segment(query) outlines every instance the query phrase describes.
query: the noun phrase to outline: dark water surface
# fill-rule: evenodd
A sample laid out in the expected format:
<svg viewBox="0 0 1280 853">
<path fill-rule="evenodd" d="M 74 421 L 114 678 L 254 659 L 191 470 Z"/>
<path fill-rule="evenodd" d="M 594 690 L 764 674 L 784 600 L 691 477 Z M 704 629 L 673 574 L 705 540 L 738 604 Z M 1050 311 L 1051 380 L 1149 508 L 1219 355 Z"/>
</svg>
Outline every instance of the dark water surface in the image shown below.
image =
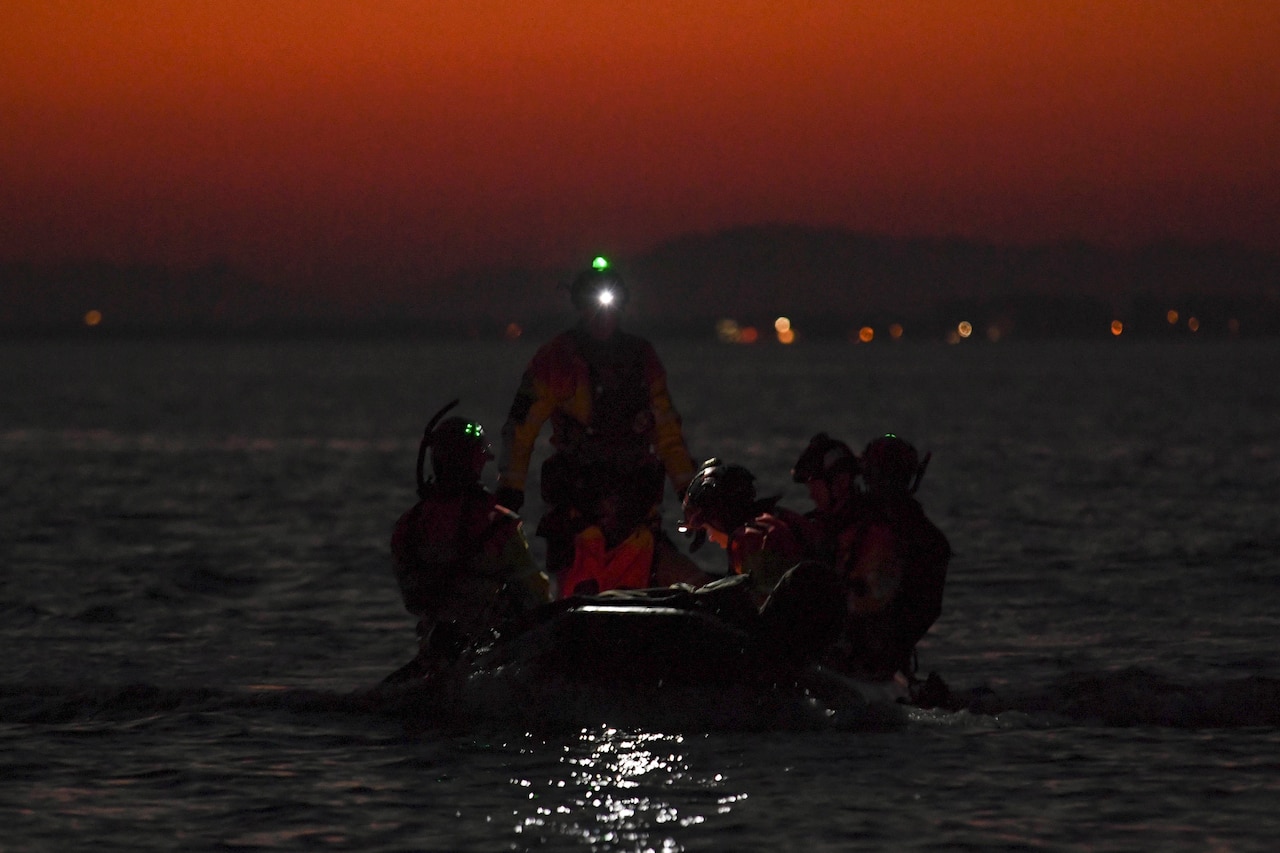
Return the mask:
<svg viewBox="0 0 1280 853">
<path fill-rule="evenodd" d="M 551 696 L 518 708 L 501 692 L 474 694 L 466 714 L 445 717 L 371 688 L 413 651 L 412 622 L 401 610 L 386 557 L 390 523 L 412 500 L 414 455 L 425 419 L 455 396 L 496 435 L 532 344 L 306 341 L 282 342 L 0 342 L 0 748 L 0 850 L 362 850 L 651 849 L 655 850 L 928 849 L 1266 850 L 1280 834 L 1280 614 L 1280 386 L 1270 374 L 1280 342 L 1238 342 L 746 347 L 659 341 L 694 454 L 743 462 L 792 507 L 808 505 L 786 474 L 811 433 L 824 428 L 857 444 L 892 429 L 934 455 L 920 496 L 955 548 L 943 616 L 921 648 L 922 664 L 974 699 L 972 712 L 916 712 L 888 731 L 838 717 L 763 717 L 731 696 L 690 696 L 686 705 L 620 715 L 581 696 Z M 722 559 L 711 547 L 697 555 L 711 569 Z M 525 515 L 537 517 L 536 482 Z"/>
</svg>

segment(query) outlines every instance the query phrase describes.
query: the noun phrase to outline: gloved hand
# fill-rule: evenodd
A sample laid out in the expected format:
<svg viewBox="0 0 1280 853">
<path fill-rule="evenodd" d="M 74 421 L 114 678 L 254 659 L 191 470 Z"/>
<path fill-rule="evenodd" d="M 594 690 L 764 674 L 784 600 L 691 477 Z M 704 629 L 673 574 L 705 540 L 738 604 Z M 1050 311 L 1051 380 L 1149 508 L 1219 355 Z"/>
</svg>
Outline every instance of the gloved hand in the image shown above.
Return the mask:
<svg viewBox="0 0 1280 853">
<path fill-rule="evenodd" d="M 524 502 L 524 491 L 509 487 L 503 487 L 498 489 L 495 495 L 497 504 L 513 512 L 518 513 Z"/>
</svg>

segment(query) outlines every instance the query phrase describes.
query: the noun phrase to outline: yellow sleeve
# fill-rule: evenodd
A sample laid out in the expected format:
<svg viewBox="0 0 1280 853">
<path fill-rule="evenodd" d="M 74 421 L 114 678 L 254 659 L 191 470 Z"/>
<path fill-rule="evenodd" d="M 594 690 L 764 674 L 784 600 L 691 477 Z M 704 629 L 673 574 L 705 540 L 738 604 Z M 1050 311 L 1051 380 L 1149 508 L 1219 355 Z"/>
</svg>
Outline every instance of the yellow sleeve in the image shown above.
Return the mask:
<svg viewBox="0 0 1280 853">
<path fill-rule="evenodd" d="M 550 378 L 543 375 L 544 351 L 539 351 L 524 373 L 501 433 L 501 448 L 498 460 L 499 475 L 498 488 L 507 487 L 524 491 L 532 454 L 539 434 L 557 405 Z"/>
<path fill-rule="evenodd" d="M 507 533 L 503 540 L 499 559 L 507 580 L 520 590 L 519 600 L 522 608 L 527 610 L 550 601 L 550 585 L 548 577 L 539 567 L 533 558 L 523 531 L 523 525 L 518 516 L 503 508 L 497 506 L 494 511 L 500 513 Z"/>
<path fill-rule="evenodd" d="M 650 346 L 648 372 L 651 411 L 654 417 L 653 443 L 656 454 L 662 462 L 672 485 L 679 493 L 687 487 L 695 471 L 695 466 L 687 447 L 682 428 L 682 420 L 670 396 L 665 369 L 655 352 Z"/>
</svg>

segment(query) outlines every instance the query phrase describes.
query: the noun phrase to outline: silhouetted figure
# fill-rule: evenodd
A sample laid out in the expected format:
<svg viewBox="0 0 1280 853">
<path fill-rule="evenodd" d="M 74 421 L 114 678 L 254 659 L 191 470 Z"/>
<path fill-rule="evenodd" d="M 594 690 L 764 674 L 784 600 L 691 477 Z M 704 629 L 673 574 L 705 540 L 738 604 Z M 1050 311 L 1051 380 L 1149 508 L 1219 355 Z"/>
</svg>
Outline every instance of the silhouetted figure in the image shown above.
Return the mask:
<svg viewBox="0 0 1280 853">
<path fill-rule="evenodd" d="M 800 662 L 816 658 L 836 639 L 845 615 L 839 579 L 819 549 L 819 528 L 800 514 L 778 505 L 777 498 L 757 499 L 753 476 L 746 468 L 713 458 L 704 463 L 691 482 L 683 500 L 683 531 L 701 534 L 727 551 L 729 577 L 702 588 L 705 595 L 724 587 L 726 593 L 724 609 L 739 621 L 753 622 L 745 613 L 757 612 L 756 634 L 774 656 Z"/>
<path fill-rule="evenodd" d="M 548 580 L 532 559 L 518 514 L 497 504 L 494 496 L 480 484 L 482 471 L 493 455 L 481 424 L 458 416 L 439 420 L 457 401 L 435 416 L 424 433 L 418 457 L 418 502 L 398 519 L 391 537 L 393 568 L 406 609 L 418 618 L 419 653 L 413 662 L 390 678 L 395 681 L 430 674 L 456 661 L 464 651 L 548 600 Z M 432 477 L 423 478 L 423 462 L 429 452 Z"/>
<path fill-rule="evenodd" d="M 857 509 L 847 515 L 848 526 L 838 527 L 832 545 L 836 554 L 836 569 L 842 579 L 847 613 L 842 637 L 827 660 L 831 665 L 849 674 L 877 679 L 891 677 L 895 672 L 914 677 L 914 648 L 940 615 L 951 549 L 945 536 L 928 518 L 914 496 L 928 462 L 921 462 L 914 447 L 896 435 L 888 434 L 869 442 L 859 462 L 866 490 L 851 505 Z"/>
<path fill-rule="evenodd" d="M 551 420 L 553 453 L 541 467 L 541 495 L 546 507 L 536 532 L 547 542 L 546 569 L 557 578 L 560 596 L 686 582 L 698 584 L 707 578 L 662 532 L 659 513 L 666 478 L 681 495 L 695 470 L 682 433 L 681 419 L 670 398 L 664 366 L 649 341 L 621 330 L 618 317 L 629 296 L 623 281 L 601 257 L 571 283 L 570 295 L 579 315 L 577 324 L 540 348 L 527 367 L 504 425 L 497 496 L 500 504 L 516 511 L 523 505 L 525 483 L 536 440 L 547 420 Z"/>
</svg>

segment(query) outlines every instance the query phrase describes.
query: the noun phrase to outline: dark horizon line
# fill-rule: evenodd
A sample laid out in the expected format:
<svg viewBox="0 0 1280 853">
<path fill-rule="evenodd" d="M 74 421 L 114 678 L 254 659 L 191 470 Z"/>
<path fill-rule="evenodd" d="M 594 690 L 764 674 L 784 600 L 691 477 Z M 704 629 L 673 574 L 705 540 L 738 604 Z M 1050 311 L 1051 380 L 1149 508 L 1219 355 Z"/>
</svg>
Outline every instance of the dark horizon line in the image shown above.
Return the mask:
<svg viewBox="0 0 1280 853">
<path fill-rule="evenodd" d="M 768 329 L 780 315 L 821 336 L 842 337 L 863 324 L 907 323 L 912 327 L 944 332 L 962 310 L 978 326 L 992 324 L 1020 335 L 1087 334 L 1116 320 L 1153 323 L 1171 309 L 1198 314 L 1208 327 L 1233 321 L 1251 330 L 1280 325 L 1280 256 L 1229 246 L 1212 250 L 1176 241 L 1118 254 L 1083 241 L 1031 249 L 994 249 L 988 242 L 909 240 L 802 226 L 747 226 L 669 240 L 644 255 L 615 259 L 633 293 L 628 322 L 658 334 L 699 334 L 723 318 Z M 515 323 L 533 333 L 563 326 L 573 315 L 559 275 L 543 269 L 455 273 L 431 285 L 412 280 L 393 286 L 310 293 L 271 287 L 223 262 L 185 271 L 166 266 L 95 261 L 41 268 L 26 262 L 0 262 L 0 330 L 55 330 L 98 320 L 104 328 L 206 330 L 362 328 L 486 335 Z"/>
<path fill-rule="evenodd" d="M 815 225 L 786 221 L 762 221 L 757 223 L 682 232 L 659 239 L 646 248 L 630 252 L 616 253 L 618 257 L 635 261 L 701 241 L 712 241 L 747 235 L 789 234 L 830 235 L 867 243 L 940 248 L 961 246 L 998 251 L 1029 252 L 1064 250 L 1092 250 L 1119 256 L 1140 256 L 1151 252 L 1172 249 L 1266 256 L 1280 261 L 1280 247 L 1267 247 L 1244 239 L 1204 238 L 1171 235 L 1131 241 L 1066 236 L 1054 239 L 1008 240 L 967 236 L 953 232 L 900 235 L 832 225 Z M 16 256 L 0 257 L 0 269 L 22 267 L 40 270 L 68 268 L 102 268 L 126 271 L 168 272 L 183 274 L 202 272 L 226 273 L 247 271 L 228 260 L 229 253 L 212 253 L 201 261 L 175 262 L 144 260 L 111 261 L 99 254 L 72 254 L 56 259 L 35 260 Z M 442 271 L 431 281 L 442 282 L 460 276 L 510 272 L 563 274 L 572 272 L 574 267 L 562 264 L 509 263 L 505 264 L 464 264 Z"/>
</svg>

